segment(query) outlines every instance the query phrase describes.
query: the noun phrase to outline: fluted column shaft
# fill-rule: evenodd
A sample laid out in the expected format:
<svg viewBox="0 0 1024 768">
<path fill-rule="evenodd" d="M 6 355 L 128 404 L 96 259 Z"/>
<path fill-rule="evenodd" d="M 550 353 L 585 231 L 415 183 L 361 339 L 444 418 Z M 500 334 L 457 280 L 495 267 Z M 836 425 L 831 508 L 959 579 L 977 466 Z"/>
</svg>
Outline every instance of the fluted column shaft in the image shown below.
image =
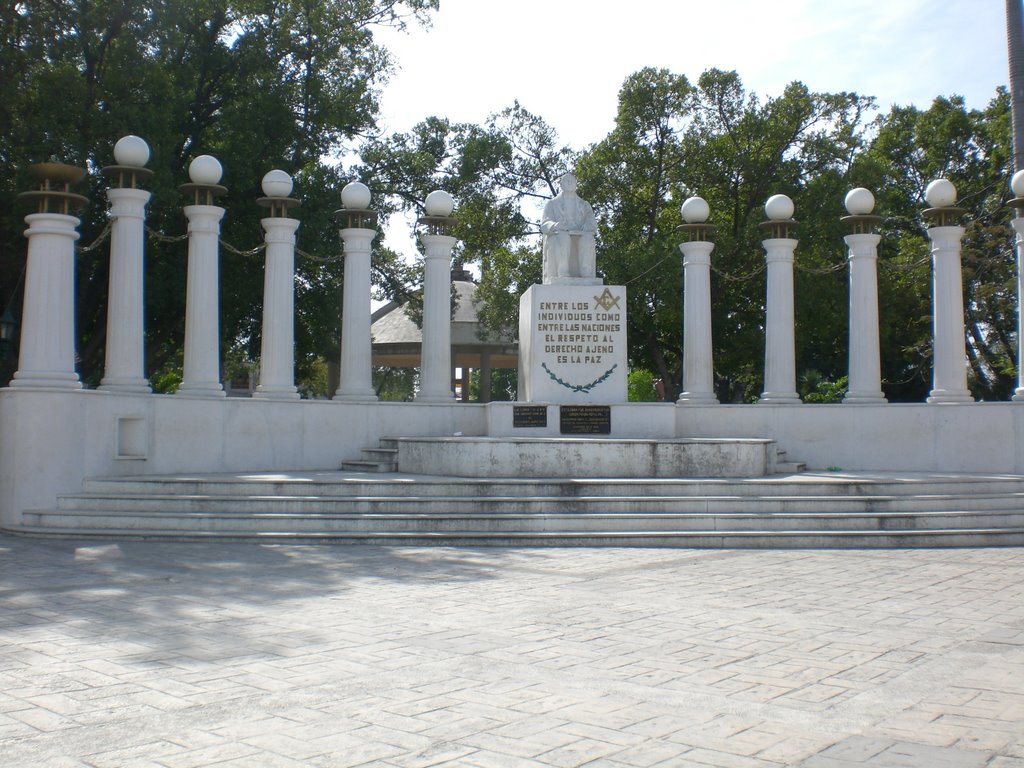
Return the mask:
<svg viewBox="0 0 1024 768">
<path fill-rule="evenodd" d="M 111 205 L 110 268 L 104 377 L 101 382 L 99 389 L 122 392 L 149 393 L 151 389 L 145 375 L 143 298 L 144 294 L 144 244 L 145 208 L 151 196 L 149 191 L 131 188 L 110 188 L 106 192 Z"/>
<path fill-rule="evenodd" d="M 296 240 L 295 234 L 300 222 L 294 218 L 268 217 L 260 221 L 265 233 L 266 253 L 260 367 L 260 381 L 253 398 L 295 399 L 299 397 L 294 381 L 294 252 Z"/>
<path fill-rule="evenodd" d="M 220 223 L 225 211 L 222 207 L 209 205 L 193 205 L 183 208 L 188 221 L 188 264 L 186 294 L 186 317 L 184 349 L 183 381 L 177 393 L 184 395 L 220 397 L 225 395 L 220 379 L 219 336 L 219 289 L 218 266 Z"/>
<path fill-rule="evenodd" d="M 80 222 L 75 216 L 52 213 L 37 213 L 26 216 L 28 245 L 20 346 L 19 367 L 11 383 L 11 387 L 79 389 L 83 386 L 75 370 L 74 280 L 74 243 L 80 237 L 76 229 Z"/>
<path fill-rule="evenodd" d="M 371 295 L 371 245 L 377 230 L 366 228 L 344 228 L 340 230 L 345 255 L 344 274 L 341 361 L 339 386 L 334 399 L 369 401 L 378 400 L 372 382 Z"/>
<path fill-rule="evenodd" d="M 967 386 L 967 367 L 961 261 L 961 243 L 965 228 L 958 226 L 940 226 L 927 229 L 932 245 L 933 275 L 933 386 L 927 403 L 953 403 L 974 402 Z"/>
<path fill-rule="evenodd" d="M 451 254 L 457 239 L 448 235 L 425 234 L 420 236 L 425 252 L 424 301 L 422 335 L 420 387 L 415 400 L 423 402 L 454 402 L 451 384 Z"/>
<path fill-rule="evenodd" d="M 692 241 L 679 245 L 683 255 L 684 307 L 683 373 L 683 391 L 678 399 L 678 403 L 693 404 L 718 404 L 714 393 L 712 347 L 710 280 L 710 256 L 715 244 L 708 241 Z"/>
<path fill-rule="evenodd" d="M 1015 233 L 1015 247 L 1017 259 L 1017 293 L 1018 315 L 1018 384 L 1012 399 L 1016 402 L 1024 402 L 1024 218 L 1019 216 L 1011 220 L 1011 226 Z"/>
<path fill-rule="evenodd" d="M 795 356 L 795 330 L 793 274 L 794 253 L 798 240 L 790 238 L 769 238 L 761 242 L 766 251 L 767 275 L 766 329 L 764 390 L 760 398 L 759 403 L 786 404 L 801 402 L 796 391 Z"/>
<path fill-rule="evenodd" d="M 880 235 L 873 233 L 848 234 L 844 239 L 848 247 L 849 275 L 849 364 L 848 391 L 843 403 L 882 403 L 887 402 L 881 390 L 877 274 L 877 247 L 880 241 Z"/>
</svg>

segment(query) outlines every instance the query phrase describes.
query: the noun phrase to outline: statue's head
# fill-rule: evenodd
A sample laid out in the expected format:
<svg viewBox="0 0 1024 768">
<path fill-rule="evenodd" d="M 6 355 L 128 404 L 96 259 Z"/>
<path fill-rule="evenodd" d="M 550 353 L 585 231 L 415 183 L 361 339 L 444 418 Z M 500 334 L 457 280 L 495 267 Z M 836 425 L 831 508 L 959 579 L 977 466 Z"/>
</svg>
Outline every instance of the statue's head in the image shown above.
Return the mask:
<svg viewBox="0 0 1024 768">
<path fill-rule="evenodd" d="M 571 194 L 575 193 L 578 185 L 578 181 L 575 175 L 571 172 L 565 174 L 560 180 L 560 187 L 562 191 Z"/>
</svg>

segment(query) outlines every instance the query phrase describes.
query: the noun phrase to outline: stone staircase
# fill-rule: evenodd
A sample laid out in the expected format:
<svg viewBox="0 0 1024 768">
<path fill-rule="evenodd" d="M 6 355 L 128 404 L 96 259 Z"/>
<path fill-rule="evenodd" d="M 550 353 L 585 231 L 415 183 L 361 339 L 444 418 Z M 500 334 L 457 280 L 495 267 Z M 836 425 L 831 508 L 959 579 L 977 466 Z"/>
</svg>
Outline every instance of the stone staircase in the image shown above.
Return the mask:
<svg viewBox="0 0 1024 768">
<path fill-rule="evenodd" d="M 398 440 L 394 438 L 380 438 L 378 447 L 361 449 L 361 459 L 342 462 L 341 466 L 342 470 L 381 473 L 396 472 L 398 467 Z"/>
<path fill-rule="evenodd" d="M 223 539 L 265 542 L 552 546 L 647 546 L 713 548 L 859 548 L 1024 545 L 1024 477 L 893 473 L 808 473 L 751 478 L 576 478 L 465 478 L 343 471 L 86 479 L 80 492 L 59 497 L 56 508 L 25 512 L 18 534 L 43 536 L 190 540 Z"/>
</svg>

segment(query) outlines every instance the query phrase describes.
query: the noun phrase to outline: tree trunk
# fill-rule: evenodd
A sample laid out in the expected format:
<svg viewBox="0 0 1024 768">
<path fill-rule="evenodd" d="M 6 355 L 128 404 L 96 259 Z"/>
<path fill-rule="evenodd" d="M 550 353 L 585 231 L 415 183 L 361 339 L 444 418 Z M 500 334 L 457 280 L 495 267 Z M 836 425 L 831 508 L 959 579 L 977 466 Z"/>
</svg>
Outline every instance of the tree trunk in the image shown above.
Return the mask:
<svg viewBox="0 0 1024 768">
<path fill-rule="evenodd" d="M 1022 18 L 1022 0 L 1005 0 L 1009 71 L 1009 80 L 1012 114 L 1014 171 L 1024 170 L 1024 18 Z"/>
</svg>

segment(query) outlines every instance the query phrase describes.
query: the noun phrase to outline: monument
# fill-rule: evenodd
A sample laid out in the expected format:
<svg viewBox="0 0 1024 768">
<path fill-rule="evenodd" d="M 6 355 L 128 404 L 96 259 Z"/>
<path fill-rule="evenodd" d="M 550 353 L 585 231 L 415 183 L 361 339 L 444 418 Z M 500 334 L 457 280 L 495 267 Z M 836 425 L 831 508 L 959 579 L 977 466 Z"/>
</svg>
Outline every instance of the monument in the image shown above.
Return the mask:
<svg viewBox="0 0 1024 768">
<path fill-rule="evenodd" d="M 543 241 L 543 284 L 531 286 L 520 298 L 520 400 L 527 402 L 601 404 L 621 403 L 627 400 L 626 313 L 625 286 L 607 286 L 596 274 L 596 220 L 591 206 L 576 194 L 577 180 L 570 172 L 560 179 L 560 193 L 545 205 L 541 226 Z"/>
</svg>

